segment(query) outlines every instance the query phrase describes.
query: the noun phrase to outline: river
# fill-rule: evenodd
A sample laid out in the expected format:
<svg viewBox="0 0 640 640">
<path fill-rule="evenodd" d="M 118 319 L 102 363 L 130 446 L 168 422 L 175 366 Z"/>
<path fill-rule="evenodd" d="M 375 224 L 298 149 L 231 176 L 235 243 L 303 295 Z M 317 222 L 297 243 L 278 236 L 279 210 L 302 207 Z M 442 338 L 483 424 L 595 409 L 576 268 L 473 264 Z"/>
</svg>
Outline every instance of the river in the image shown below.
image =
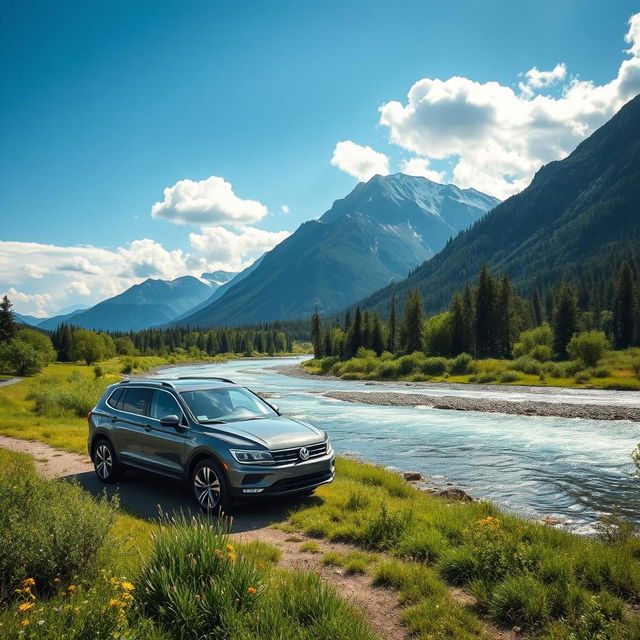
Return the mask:
<svg viewBox="0 0 640 640">
<path fill-rule="evenodd" d="M 287 415 L 307 420 L 329 432 L 336 453 L 403 470 L 416 470 L 431 478 L 438 487 L 452 482 L 476 497 L 491 501 L 506 510 L 531 519 L 550 517 L 567 523 L 568 528 L 578 533 L 591 533 L 595 522 L 602 514 L 616 514 L 640 524 L 640 479 L 635 477 L 631 454 L 640 439 L 640 424 L 632 422 L 521 416 L 349 403 L 322 397 L 320 393 L 330 390 L 387 391 L 488 397 L 511 400 L 535 400 L 613 404 L 640 404 L 640 393 L 565 389 L 517 389 L 464 387 L 446 385 L 422 389 L 398 383 L 372 387 L 361 382 L 292 377 L 278 372 L 273 367 L 294 364 L 302 359 L 271 358 L 238 360 L 215 364 L 179 366 L 161 371 L 155 375 L 213 375 L 227 377 L 254 390 L 271 393 L 271 400 Z"/>
</svg>

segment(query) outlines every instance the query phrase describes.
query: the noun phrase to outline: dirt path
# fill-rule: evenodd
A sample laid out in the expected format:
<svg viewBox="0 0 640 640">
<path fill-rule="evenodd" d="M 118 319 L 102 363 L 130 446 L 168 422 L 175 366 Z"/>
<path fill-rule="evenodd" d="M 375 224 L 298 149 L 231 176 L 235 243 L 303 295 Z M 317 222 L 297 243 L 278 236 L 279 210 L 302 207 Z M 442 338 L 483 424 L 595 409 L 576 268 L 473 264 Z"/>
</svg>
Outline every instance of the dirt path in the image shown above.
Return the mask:
<svg viewBox="0 0 640 640">
<path fill-rule="evenodd" d="M 300 533 L 291 534 L 273 527 L 273 523 L 286 521 L 288 511 L 295 504 L 282 499 L 252 504 L 237 509 L 233 519 L 232 535 L 238 542 L 262 541 L 281 549 L 281 565 L 288 568 L 319 572 L 322 579 L 333 586 L 343 598 L 361 610 L 375 633 L 385 640 L 408 640 L 411 636 L 402 622 L 402 609 L 396 592 L 376 586 L 369 575 L 348 574 L 342 568 L 322 565 L 322 556 L 329 551 L 336 551 L 342 554 L 360 549 L 352 545 L 315 539 Z M 0 435 L 0 447 L 33 456 L 38 471 L 48 478 L 64 477 L 76 479 L 83 488 L 96 495 L 106 492 L 111 495 L 117 492 L 122 509 L 144 519 L 156 519 L 159 507 L 164 512 L 191 510 L 191 496 L 182 484 L 168 480 L 160 482 L 149 474 L 128 472 L 123 482 L 115 486 L 105 486 L 96 479 L 90 459 L 85 455 L 61 451 L 43 443 Z M 513 632 L 499 629 L 485 622 L 485 629 L 489 636 L 497 640 L 513 640 L 517 637 Z M 469 607 L 474 600 L 462 590 L 452 589 L 450 594 L 459 605 Z M 313 541 L 319 549 L 318 554 L 300 550 L 303 542 Z"/>
<path fill-rule="evenodd" d="M 25 378 L 18 377 L 14 377 L 3 381 L 0 381 L 0 387 L 7 386 L 20 382 Z"/>
</svg>

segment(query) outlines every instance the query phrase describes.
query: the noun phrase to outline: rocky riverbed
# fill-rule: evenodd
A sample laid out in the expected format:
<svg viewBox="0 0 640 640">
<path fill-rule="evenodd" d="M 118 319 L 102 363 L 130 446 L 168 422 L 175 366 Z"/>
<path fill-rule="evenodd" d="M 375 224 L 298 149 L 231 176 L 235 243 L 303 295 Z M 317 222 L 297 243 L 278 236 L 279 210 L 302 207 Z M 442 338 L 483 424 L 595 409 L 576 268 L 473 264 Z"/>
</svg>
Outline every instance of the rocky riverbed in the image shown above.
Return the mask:
<svg viewBox="0 0 640 640">
<path fill-rule="evenodd" d="M 409 406 L 449 410 L 491 412 L 506 414 L 571 418 L 581 418 L 599 420 L 624 420 L 640 422 L 640 407 L 531 401 L 502 400 L 487 398 L 451 396 L 430 396 L 422 393 L 418 394 L 388 392 L 328 391 L 322 394 L 327 397 L 343 401 L 388 406 Z"/>
</svg>

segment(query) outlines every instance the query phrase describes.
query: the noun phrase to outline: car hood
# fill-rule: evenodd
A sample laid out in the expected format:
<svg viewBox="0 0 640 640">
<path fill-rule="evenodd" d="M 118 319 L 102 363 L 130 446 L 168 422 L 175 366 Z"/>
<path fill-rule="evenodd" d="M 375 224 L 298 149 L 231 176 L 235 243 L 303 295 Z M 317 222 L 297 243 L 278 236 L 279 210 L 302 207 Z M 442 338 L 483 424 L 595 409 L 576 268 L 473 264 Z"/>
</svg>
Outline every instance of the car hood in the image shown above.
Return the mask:
<svg viewBox="0 0 640 640">
<path fill-rule="evenodd" d="M 251 440 L 270 449 L 283 449 L 291 447 L 303 446 L 323 441 L 326 437 L 324 432 L 306 423 L 282 416 L 278 417 L 236 421 L 216 426 L 215 430 L 224 432 Z"/>
</svg>

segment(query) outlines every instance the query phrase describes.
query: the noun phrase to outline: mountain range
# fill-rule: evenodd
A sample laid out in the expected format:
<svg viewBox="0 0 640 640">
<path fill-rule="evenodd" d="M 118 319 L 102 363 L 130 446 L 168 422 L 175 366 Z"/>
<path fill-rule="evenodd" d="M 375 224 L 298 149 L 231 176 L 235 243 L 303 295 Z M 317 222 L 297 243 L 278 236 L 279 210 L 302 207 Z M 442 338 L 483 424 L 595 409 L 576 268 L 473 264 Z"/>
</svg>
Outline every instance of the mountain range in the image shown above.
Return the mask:
<svg viewBox="0 0 640 640">
<path fill-rule="evenodd" d="M 438 311 L 446 306 L 454 292 L 476 277 L 485 263 L 496 272 L 508 275 L 519 292 L 525 294 L 563 280 L 574 280 L 588 270 L 610 271 L 624 256 L 640 256 L 640 95 L 629 102 L 609 121 L 585 140 L 566 158 L 543 166 L 526 189 L 495 207 L 490 213 L 452 241 L 437 255 L 423 264 L 406 279 L 381 290 L 361 301 L 361 306 L 386 311 L 389 307 L 393 293 L 401 304 L 411 290 L 417 288 L 421 293 L 428 311 Z"/>
<path fill-rule="evenodd" d="M 323 314 L 335 312 L 395 280 L 404 279 L 412 269 L 441 250 L 450 238 L 470 225 L 498 203 L 496 199 L 472 189 L 463 190 L 453 185 L 442 185 L 421 177 L 396 174 L 387 176 L 376 175 L 367 182 L 358 184 L 350 194 L 339 200 L 317 220 L 306 221 L 288 238 L 264 255 L 259 265 L 217 299 L 180 319 L 179 324 L 194 326 L 244 325 L 265 321 L 297 318 L 310 315 L 316 307 Z"/>
</svg>

